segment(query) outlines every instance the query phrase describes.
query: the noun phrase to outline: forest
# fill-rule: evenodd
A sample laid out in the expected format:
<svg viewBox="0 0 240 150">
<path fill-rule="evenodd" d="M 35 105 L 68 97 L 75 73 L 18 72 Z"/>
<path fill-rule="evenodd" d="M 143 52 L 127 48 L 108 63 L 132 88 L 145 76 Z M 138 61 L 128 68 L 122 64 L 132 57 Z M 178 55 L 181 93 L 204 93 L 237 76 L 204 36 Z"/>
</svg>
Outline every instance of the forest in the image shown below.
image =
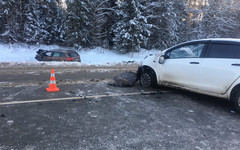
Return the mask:
<svg viewBox="0 0 240 150">
<path fill-rule="evenodd" d="M 141 48 L 148 49 L 163 49 L 178 43 L 190 40 L 208 38 L 240 38 L 240 0 L 0 0 L 0 43 L 26 43 L 31 45 L 42 44 L 50 45 L 54 44 L 62 46 L 68 46 L 78 48 L 76 49 L 101 47 L 123 53 L 137 51 Z"/>
</svg>

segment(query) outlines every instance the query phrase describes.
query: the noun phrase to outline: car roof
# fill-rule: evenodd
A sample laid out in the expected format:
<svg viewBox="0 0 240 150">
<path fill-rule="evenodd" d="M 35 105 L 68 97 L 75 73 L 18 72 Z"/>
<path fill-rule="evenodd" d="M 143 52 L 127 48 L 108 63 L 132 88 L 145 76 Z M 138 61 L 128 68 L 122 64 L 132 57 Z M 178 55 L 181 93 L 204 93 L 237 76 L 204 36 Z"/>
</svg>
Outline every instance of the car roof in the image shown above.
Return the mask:
<svg viewBox="0 0 240 150">
<path fill-rule="evenodd" d="M 236 42 L 240 42 L 240 39 L 234 38 L 212 38 L 211 41 L 223 41 Z"/>
<path fill-rule="evenodd" d="M 207 39 L 202 39 L 192 40 L 177 44 L 177 45 L 171 47 L 174 47 L 180 45 L 189 43 L 194 42 L 202 42 L 200 41 L 205 42 L 210 41 L 214 43 L 216 42 L 217 43 L 235 43 L 240 44 L 240 39 L 234 38 L 205 38 Z"/>
<path fill-rule="evenodd" d="M 57 52 L 75 52 L 77 51 L 70 50 L 58 49 L 53 49 L 48 51 Z"/>
<path fill-rule="evenodd" d="M 163 50 L 164 51 L 166 51 L 174 47 L 181 46 L 179 45 L 187 44 L 193 42 L 205 42 L 209 41 L 219 43 L 217 42 L 222 43 L 235 43 L 240 44 L 240 39 L 234 38 L 205 38 L 207 39 L 202 39 L 192 40 L 180 43 L 175 45 Z"/>
<path fill-rule="evenodd" d="M 189 41 L 187 42 L 201 41 L 205 41 L 220 42 L 240 42 L 240 39 L 234 38 L 209 38 L 205 39 L 201 39 Z"/>
</svg>

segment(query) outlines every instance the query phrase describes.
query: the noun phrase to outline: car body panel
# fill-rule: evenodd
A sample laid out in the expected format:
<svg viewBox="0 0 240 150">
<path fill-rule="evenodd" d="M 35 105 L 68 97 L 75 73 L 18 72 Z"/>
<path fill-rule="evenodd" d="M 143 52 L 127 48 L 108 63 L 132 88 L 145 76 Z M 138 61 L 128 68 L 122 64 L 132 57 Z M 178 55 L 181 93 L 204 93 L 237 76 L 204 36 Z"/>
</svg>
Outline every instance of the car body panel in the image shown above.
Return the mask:
<svg viewBox="0 0 240 150">
<path fill-rule="evenodd" d="M 156 74 L 157 83 L 160 85 L 184 89 L 198 93 L 214 96 L 223 98 L 230 99 L 231 90 L 240 83 L 240 59 L 224 58 L 209 58 L 209 50 L 212 43 L 240 44 L 240 39 L 205 39 L 203 40 L 198 40 L 194 41 L 186 42 L 165 50 L 157 54 L 146 57 L 142 64 L 141 68 L 147 67 L 153 69 Z M 190 44 L 199 42 L 204 42 L 205 46 L 200 57 L 198 58 L 189 58 L 169 59 L 166 55 L 174 49 Z M 162 55 L 166 58 L 164 63 L 159 63 L 159 60 Z"/>
<path fill-rule="evenodd" d="M 80 56 L 76 51 L 68 50 L 62 50 L 58 49 L 56 50 L 39 50 L 38 49 L 37 54 L 35 58 L 39 61 L 69 61 L 74 62 L 72 61 L 81 62 Z"/>
<path fill-rule="evenodd" d="M 221 94 L 222 94 L 226 93 L 229 88 L 235 80 L 239 77 L 240 73 L 240 66 L 232 66 L 232 63 L 239 63 L 240 65 L 240 59 L 234 59 L 236 60 L 230 59 L 220 59 L 204 58 L 201 64 L 199 69 L 201 72 L 201 76 L 199 79 L 199 85 L 198 85 L 200 89 L 214 93 Z"/>
<path fill-rule="evenodd" d="M 41 54 L 43 54 L 42 61 L 52 61 L 52 57 L 53 53 L 50 51 L 48 52 L 44 52 L 39 54 L 41 57 Z"/>
<path fill-rule="evenodd" d="M 197 62 L 201 63 L 203 58 L 190 58 L 186 59 L 169 59 L 165 61 L 165 63 L 160 65 L 158 69 L 162 70 L 159 75 L 160 81 L 160 83 L 176 83 L 176 84 L 192 88 L 196 88 L 198 86 L 198 82 L 199 76 L 201 73 L 197 66 L 195 65 L 199 66 L 201 64 L 191 64 L 191 62 Z"/>
</svg>

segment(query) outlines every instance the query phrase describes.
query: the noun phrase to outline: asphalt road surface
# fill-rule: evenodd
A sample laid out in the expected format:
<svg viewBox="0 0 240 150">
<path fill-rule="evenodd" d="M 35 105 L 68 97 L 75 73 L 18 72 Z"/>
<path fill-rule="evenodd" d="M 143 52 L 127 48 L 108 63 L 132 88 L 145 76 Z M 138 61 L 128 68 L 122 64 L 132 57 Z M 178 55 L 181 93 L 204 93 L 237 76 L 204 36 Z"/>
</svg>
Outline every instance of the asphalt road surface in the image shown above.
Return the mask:
<svg viewBox="0 0 240 150">
<path fill-rule="evenodd" d="M 3 65 L 0 68 L 0 150 L 16 150 L 20 149 L 27 150 L 67 150 L 71 149 L 82 150 L 147 150 L 170 149 L 218 149 L 239 149 L 240 141 L 240 115 L 234 111 L 233 105 L 225 100 L 183 91 L 160 87 L 152 88 L 143 88 L 137 83 L 132 87 L 123 87 L 113 86 L 109 84 L 113 82 L 112 78 L 116 75 L 124 71 L 136 71 L 137 65 L 99 66 L 58 67 L 54 66 L 57 85 L 61 92 L 48 93 L 45 88 L 49 85 L 51 66 L 47 66 Z"/>
</svg>

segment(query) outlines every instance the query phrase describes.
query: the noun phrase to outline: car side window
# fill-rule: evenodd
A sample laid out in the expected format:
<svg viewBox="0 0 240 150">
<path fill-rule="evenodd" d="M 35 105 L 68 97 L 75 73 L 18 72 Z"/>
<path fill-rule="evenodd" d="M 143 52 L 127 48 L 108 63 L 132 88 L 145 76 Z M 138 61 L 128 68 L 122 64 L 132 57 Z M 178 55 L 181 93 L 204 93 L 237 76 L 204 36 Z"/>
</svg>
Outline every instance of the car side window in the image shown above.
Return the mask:
<svg viewBox="0 0 240 150">
<path fill-rule="evenodd" d="M 60 53 L 58 52 L 54 52 L 53 57 L 60 57 Z"/>
<path fill-rule="evenodd" d="M 67 56 L 63 53 L 60 53 L 60 57 L 65 57 Z"/>
<path fill-rule="evenodd" d="M 71 57 L 77 57 L 78 55 L 79 54 L 75 53 L 71 52 L 73 53 L 69 53 L 67 54 Z"/>
<path fill-rule="evenodd" d="M 205 45 L 206 44 L 200 43 L 196 44 L 194 44 L 182 46 L 169 51 L 166 55 L 168 56 L 166 57 L 172 59 L 181 58 L 198 58 L 200 57 L 202 52 Z"/>
<path fill-rule="evenodd" d="M 236 58 L 234 59 L 240 58 L 240 45 L 236 45 L 224 44 L 211 44 L 209 53 L 208 58 Z"/>
<path fill-rule="evenodd" d="M 51 57 L 52 56 L 52 52 L 46 52 L 45 55 Z"/>
</svg>

